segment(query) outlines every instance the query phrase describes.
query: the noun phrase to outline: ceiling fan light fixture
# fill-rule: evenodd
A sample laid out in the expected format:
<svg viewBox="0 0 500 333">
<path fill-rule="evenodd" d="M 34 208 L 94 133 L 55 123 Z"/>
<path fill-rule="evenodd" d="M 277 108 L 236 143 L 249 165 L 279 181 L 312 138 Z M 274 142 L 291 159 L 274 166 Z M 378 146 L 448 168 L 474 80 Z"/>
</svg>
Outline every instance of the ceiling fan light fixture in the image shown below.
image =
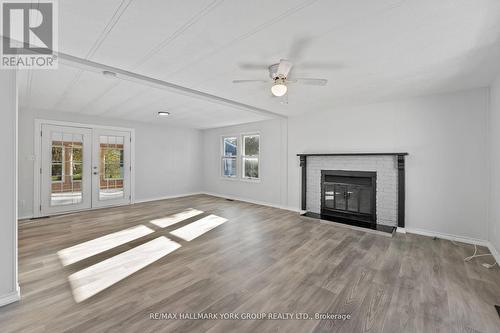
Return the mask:
<svg viewBox="0 0 500 333">
<path fill-rule="evenodd" d="M 279 97 L 284 96 L 287 92 L 287 87 L 285 84 L 284 80 L 280 79 L 276 79 L 275 82 L 271 88 L 271 91 L 274 96 Z"/>
</svg>

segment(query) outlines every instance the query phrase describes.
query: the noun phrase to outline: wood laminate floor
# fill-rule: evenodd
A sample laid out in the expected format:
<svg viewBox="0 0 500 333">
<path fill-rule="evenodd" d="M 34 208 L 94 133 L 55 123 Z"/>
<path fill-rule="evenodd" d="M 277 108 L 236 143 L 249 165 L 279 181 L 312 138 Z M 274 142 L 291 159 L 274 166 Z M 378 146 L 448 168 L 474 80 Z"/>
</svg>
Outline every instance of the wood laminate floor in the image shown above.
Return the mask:
<svg viewBox="0 0 500 333">
<path fill-rule="evenodd" d="M 408 234 L 388 237 L 320 222 L 283 210 L 203 195 L 193 196 L 59 216 L 21 224 L 19 230 L 19 272 L 22 301 L 0 308 L 0 332 L 326 332 L 500 332 L 500 320 L 493 305 L 500 304 L 500 271 L 497 267 L 487 270 L 480 263 L 493 261 L 488 256 L 466 263 L 462 259 L 472 253 L 473 246 Z M 350 314 L 350 320 L 166 320 L 151 320 L 151 313 L 201 313 L 231 313 L 241 315 L 248 313 L 306 313 L 311 316 L 317 313 Z M 135 268 L 152 260 L 157 253 L 151 242 L 163 236 L 180 245 L 167 249 L 161 258 L 134 273 Z M 115 236 L 104 239 L 117 246 L 110 249 L 100 248 L 102 242 L 67 253 L 65 258 L 60 257 L 62 250 L 111 234 Z M 179 223 L 163 228 L 157 226 L 175 222 L 171 216 L 191 208 L 203 212 Z M 198 237 L 187 241 L 197 231 L 217 220 L 217 216 L 228 220 Z M 128 241 L 114 233 L 133 227 L 135 240 Z M 72 284 L 82 287 L 81 301 L 77 303 L 70 279 L 82 278 Z M 110 284 L 108 288 L 88 298 L 85 293 Z M 185 228 L 175 236 L 169 232 L 187 225 L 198 227 Z M 168 245 L 165 238 L 154 246 Z M 204 218 L 206 224 L 191 224 Z M 149 221 L 162 219 L 157 225 Z M 101 277 L 94 282 L 91 277 Z"/>
</svg>

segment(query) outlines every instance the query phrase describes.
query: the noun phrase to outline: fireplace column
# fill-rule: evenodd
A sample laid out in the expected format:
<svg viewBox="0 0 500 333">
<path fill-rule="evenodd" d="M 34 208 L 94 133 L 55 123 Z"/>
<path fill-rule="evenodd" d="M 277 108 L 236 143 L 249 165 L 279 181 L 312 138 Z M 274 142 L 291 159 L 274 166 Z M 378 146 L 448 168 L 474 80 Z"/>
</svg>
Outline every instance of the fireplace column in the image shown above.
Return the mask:
<svg viewBox="0 0 500 333">
<path fill-rule="evenodd" d="M 307 189 L 306 182 L 306 167 L 307 169 L 306 155 L 300 155 L 300 164 L 302 176 L 301 195 L 301 208 L 304 212 L 306 209 L 306 187 Z"/>
<path fill-rule="evenodd" d="M 403 228 L 405 227 L 405 155 L 397 155 L 398 180 L 398 227 Z"/>
</svg>

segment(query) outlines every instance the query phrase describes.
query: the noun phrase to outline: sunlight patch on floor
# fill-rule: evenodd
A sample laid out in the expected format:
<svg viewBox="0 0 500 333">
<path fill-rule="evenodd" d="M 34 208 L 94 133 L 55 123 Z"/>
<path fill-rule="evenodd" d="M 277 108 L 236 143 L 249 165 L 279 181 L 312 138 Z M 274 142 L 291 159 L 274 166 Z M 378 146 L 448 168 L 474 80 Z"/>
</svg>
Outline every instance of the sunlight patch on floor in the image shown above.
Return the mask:
<svg viewBox="0 0 500 333">
<path fill-rule="evenodd" d="M 133 227 L 100 237 L 65 249 L 58 251 L 58 255 L 63 265 L 66 266 L 113 248 L 144 236 L 152 233 L 155 231 L 143 225 Z"/>
<path fill-rule="evenodd" d="M 68 277 L 72 290 L 74 298 L 77 303 L 81 302 L 93 296 L 116 283 L 181 247 L 181 245 L 163 236 L 161 236 L 137 247 L 105 260 L 72 274 Z"/>
<path fill-rule="evenodd" d="M 172 231 L 169 233 L 187 241 L 190 241 L 200 236 L 218 226 L 226 222 L 227 219 L 212 214 L 189 224 L 185 226 Z"/>
<path fill-rule="evenodd" d="M 153 224 L 159 227 L 164 228 L 188 219 L 195 216 L 199 215 L 203 213 L 203 211 L 198 210 L 190 208 L 184 211 L 162 218 L 149 221 Z"/>
</svg>

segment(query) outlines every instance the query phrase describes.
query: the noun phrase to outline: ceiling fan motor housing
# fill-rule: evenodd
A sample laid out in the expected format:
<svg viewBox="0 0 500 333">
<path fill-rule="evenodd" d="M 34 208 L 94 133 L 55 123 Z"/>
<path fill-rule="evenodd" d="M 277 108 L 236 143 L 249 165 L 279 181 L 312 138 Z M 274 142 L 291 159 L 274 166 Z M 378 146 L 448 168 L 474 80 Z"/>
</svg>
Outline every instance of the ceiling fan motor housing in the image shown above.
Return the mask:
<svg viewBox="0 0 500 333">
<path fill-rule="evenodd" d="M 276 64 L 272 64 L 274 65 L 269 66 L 269 74 L 270 78 L 274 80 L 284 75 L 280 75 L 276 72 L 278 71 L 279 63 Z"/>
</svg>

